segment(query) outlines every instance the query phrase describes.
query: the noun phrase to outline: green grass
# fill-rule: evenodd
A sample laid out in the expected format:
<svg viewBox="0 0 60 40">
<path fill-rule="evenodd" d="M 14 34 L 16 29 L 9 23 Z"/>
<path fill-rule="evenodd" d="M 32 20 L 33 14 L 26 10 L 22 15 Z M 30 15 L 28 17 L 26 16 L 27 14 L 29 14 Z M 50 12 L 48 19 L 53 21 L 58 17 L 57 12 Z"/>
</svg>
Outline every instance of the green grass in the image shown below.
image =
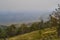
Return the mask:
<svg viewBox="0 0 60 40">
<path fill-rule="evenodd" d="M 9 40 L 59 40 L 57 36 L 57 32 L 55 27 L 51 27 L 53 28 L 48 28 L 41 30 L 34 31 L 30 33 L 27 33 L 23 35 L 19 35 L 8 39 Z"/>
</svg>

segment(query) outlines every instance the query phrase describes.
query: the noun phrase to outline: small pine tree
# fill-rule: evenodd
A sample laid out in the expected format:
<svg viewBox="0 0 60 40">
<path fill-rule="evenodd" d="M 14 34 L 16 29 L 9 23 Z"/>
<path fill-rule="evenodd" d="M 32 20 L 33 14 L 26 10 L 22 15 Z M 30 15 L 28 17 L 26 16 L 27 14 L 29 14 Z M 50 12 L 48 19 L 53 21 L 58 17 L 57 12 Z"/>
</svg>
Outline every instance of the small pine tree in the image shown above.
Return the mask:
<svg viewBox="0 0 60 40">
<path fill-rule="evenodd" d="M 8 36 L 11 37 L 9 36 L 14 36 L 16 33 L 16 29 L 15 25 L 12 24 L 11 26 L 7 27 L 6 31 Z"/>
<path fill-rule="evenodd" d="M 29 32 L 29 29 L 26 24 L 20 24 L 22 25 L 18 28 L 18 32 L 16 33 L 20 34 L 23 34 Z"/>
</svg>

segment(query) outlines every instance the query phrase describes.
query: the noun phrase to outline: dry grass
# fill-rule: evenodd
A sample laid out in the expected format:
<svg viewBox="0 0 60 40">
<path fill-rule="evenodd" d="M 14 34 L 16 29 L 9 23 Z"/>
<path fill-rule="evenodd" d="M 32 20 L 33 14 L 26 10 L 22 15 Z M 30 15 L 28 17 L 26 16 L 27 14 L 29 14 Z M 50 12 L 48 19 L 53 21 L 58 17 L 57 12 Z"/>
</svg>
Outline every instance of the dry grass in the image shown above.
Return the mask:
<svg viewBox="0 0 60 40">
<path fill-rule="evenodd" d="M 50 28 L 48 28 L 41 30 L 33 31 L 33 32 L 22 35 L 20 35 L 7 39 L 10 40 L 58 40 L 56 28 L 54 27 Z"/>
</svg>

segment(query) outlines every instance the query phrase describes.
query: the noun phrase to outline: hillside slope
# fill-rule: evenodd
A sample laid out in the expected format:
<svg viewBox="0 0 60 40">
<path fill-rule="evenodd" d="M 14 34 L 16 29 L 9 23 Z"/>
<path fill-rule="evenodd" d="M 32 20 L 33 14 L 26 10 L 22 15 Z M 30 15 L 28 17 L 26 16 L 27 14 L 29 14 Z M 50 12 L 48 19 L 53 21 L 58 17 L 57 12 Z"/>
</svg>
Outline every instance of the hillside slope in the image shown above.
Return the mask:
<svg viewBox="0 0 60 40">
<path fill-rule="evenodd" d="M 41 30 L 33 31 L 33 32 L 22 35 L 20 35 L 7 39 L 10 40 L 59 40 L 57 36 L 57 32 L 55 27 L 51 27 L 53 28 L 48 28 Z"/>
</svg>

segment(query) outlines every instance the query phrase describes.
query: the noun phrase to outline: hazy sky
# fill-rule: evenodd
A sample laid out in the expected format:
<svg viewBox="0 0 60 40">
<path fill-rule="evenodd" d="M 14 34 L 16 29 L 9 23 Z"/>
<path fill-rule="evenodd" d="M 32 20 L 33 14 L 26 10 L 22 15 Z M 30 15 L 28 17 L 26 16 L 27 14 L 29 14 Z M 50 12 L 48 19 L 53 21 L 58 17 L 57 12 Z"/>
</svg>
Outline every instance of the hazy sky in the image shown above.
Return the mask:
<svg viewBox="0 0 60 40">
<path fill-rule="evenodd" d="M 27 21 L 27 20 L 30 21 L 30 20 L 35 20 L 35 19 L 40 17 L 40 14 L 42 16 L 43 13 L 45 17 L 45 15 L 49 14 L 50 12 L 47 11 L 53 11 L 55 8 L 57 8 L 57 4 L 60 3 L 60 0 L 0 0 L 0 24 L 8 24 L 9 23 L 21 22 L 21 21 L 25 21 L 26 20 Z M 13 12 L 14 11 L 14 13 L 12 14 L 11 11 Z M 17 13 L 18 10 L 20 13 Z M 6 12 L 6 10 L 8 11 Z M 21 11 L 23 12 L 21 13 Z M 46 12 L 44 12 L 45 10 Z M 7 14 L 8 12 L 9 14 Z M 40 11 L 38 12 L 38 11 Z M 2 11 L 2 12 L 1 12 Z M 25 12 L 24 11 L 25 11 Z M 26 12 L 27 11 L 27 12 Z M 6 14 L 5 13 L 6 13 Z M 22 13 L 23 13 L 23 14 Z M 24 14 L 25 13 L 25 14 Z M 29 14 L 28 14 L 29 13 Z"/>
<path fill-rule="evenodd" d="M 60 3 L 60 0 L 0 0 L 0 10 L 6 10 L 4 9 L 9 10 L 51 10 L 57 7 L 57 4 Z"/>
</svg>

